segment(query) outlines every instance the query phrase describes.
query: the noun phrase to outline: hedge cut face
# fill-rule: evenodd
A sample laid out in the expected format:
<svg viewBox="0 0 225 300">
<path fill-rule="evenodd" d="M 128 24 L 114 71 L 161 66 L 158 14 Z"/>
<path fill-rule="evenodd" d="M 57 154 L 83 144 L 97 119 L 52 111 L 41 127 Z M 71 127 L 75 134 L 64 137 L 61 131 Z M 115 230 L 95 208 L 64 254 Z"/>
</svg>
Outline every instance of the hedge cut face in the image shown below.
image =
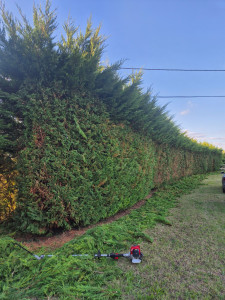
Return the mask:
<svg viewBox="0 0 225 300">
<path fill-rule="evenodd" d="M 125 257 L 130 259 L 132 263 L 138 264 L 136 263 L 141 263 L 143 255 L 141 252 L 140 246 L 138 245 L 132 245 L 129 253 L 118 253 L 102 254 L 99 249 L 98 254 L 94 254 L 94 257 L 96 257 L 99 259 L 102 257 L 109 257 L 118 261 L 119 257 Z M 31 252 L 19 244 L 15 243 L 14 244 L 18 246 L 39 260 L 44 258 L 47 257 L 52 257 L 56 255 L 41 255 L 39 256 Z M 75 257 L 90 256 L 90 254 L 72 254 L 71 256 Z"/>
</svg>

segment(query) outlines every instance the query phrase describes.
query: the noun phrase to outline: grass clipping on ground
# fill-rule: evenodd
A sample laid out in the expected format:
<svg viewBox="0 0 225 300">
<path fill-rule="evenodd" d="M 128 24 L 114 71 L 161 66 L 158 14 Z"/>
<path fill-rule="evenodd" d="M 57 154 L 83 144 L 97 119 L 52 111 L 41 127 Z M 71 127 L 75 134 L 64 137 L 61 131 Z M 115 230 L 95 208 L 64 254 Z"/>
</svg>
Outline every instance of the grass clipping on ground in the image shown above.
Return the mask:
<svg viewBox="0 0 225 300">
<path fill-rule="evenodd" d="M 123 285 L 116 279 L 112 284 L 115 289 L 122 291 L 122 298 L 133 299 L 224 299 L 225 291 L 225 198 L 222 192 L 220 175 L 210 175 L 201 186 L 187 195 L 183 195 L 179 200 L 179 204 L 170 211 L 169 221 L 173 224 L 172 228 L 159 224 L 152 229 L 146 231 L 154 238 L 154 243 L 150 246 L 144 242 L 142 244 L 142 251 L 149 254 L 145 258 L 145 263 L 141 265 L 134 272 L 134 268 L 123 264 L 122 268 L 126 273 L 125 277 L 135 284 L 132 286 L 127 284 Z M 138 277 L 138 282 L 134 280 Z"/>
<path fill-rule="evenodd" d="M 168 210 L 179 205 L 178 197 L 188 193 L 197 186 L 203 179 L 202 174 L 182 179 L 176 183 L 162 187 L 152 198 L 148 199 L 145 205 L 116 221 L 112 223 L 98 226 L 87 231 L 84 235 L 73 240 L 51 253 L 56 255 L 51 258 L 45 258 L 39 261 L 21 249 L 14 246 L 12 238 L 2 235 L 0 242 L 0 283 L 1 299 L 29 299 L 33 297 L 40 299 L 55 297 L 62 299 L 106 299 L 121 298 L 136 299 L 146 297 L 150 299 L 161 299 L 168 296 L 172 293 L 177 293 L 177 289 L 181 290 L 184 298 L 189 289 L 180 281 L 182 285 L 176 285 L 173 291 L 167 281 L 173 281 L 170 275 L 158 276 L 162 272 L 160 260 L 157 264 L 157 254 L 168 244 L 168 240 L 163 244 L 159 243 L 161 234 L 149 231 L 158 222 L 171 233 L 178 234 L 172 223 L 180 220 L 171 221 L 167 219 Z M 94 255 L 100 249 L 102 253 L 119 252 L 128 252 L 131 244 L 140 244 L 144 255 L 143 263 L 139 265 L 132 265 L 129 260 L 123 259 L 116 261 L 105 258 L 99 260 L 91 257 L 70 257 L 75 253 L 89 253 Z M 220 283 L 222 279 L 217 279 L 214 291 L 219 296 L 222 290 Z M 176 272 L 177 266 L 173 256 L 168 254 L 168 260 Z M 35 254 L 47 254 L 44 248 Z M 183 276 L 181 268 L 177 273 L 178 278 Z M 190 221 L 184 224 L 181 218 L 184 229 L 189 226 Z M 179 251 L 183 252 L 185 264 L 185 254 L 182 245 Z M 220 268 L 220 260 L 225 258 L 223 252 L 218 263 Z M 204 290 L 195 295 L 205 295 Z M 216 210 L 221 214 L 222 207 Z M 211 258 L 215 261 L 215 252 Z M 210 205 L 216 205 L 213 200 Z M 196 252 L 198 247 L 193 245 Z M 166 269 L 167 274 L 172 270 Z M 162 231 L 162 238 L 166 235 Z M 221 237 L 217 231 L 217 238 Z M 210 230 L 207 234 L 211 237 Z M 210 280 L 210 285 L 215 282 Z M 202 189 L 208 187 L 203 185 Z M 173 226 L 165 226 L 164 224 Z"/>
</svg>

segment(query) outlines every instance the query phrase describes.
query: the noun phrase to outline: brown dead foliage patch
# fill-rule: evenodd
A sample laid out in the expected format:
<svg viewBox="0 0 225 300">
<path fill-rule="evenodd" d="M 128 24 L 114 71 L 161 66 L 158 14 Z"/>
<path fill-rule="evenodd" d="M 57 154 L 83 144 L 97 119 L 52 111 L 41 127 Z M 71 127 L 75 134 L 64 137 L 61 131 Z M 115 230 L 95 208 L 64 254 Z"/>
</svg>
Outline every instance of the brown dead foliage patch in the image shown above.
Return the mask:
<svg viewBox="0 0 225 300">
<path fill-rule="evenodd" d="M 41 147 L 43 146 L 46 134 L 45 133 L 43 129 L 39 126 L 35 126 L 33 130 L 34 130 L 34 141 L 36 146 L 40 148 Z"/>
<path fill-rule="evenodd" d="M 131 211 L 139 208 L 145 204 L 146 200 L 150 198 L 153 195 L 154 191 L 150 191 L 152 192 L 142 200 L 138 202 L 130 208 L 126 210 L 120 212 L 115 215 L 105 219 L 101 221 L 96 224 L 91 225 L 77 229 L 73 229 L 59 234 L 56 234 L 50 237 L 44 236 L 40 236 L 28 235 L 20 237 L 15 237 L 16 240 L 23 243 L 24 247 L 25 246 L 32 251 L 35 251 L 43 247 L 50 249 L 48 250 L 53 250 L 61 247 L 66 243 L 70 241 L 74 238 L 83 235 L 87 230 L 95 227 L 100 225 L 107 224 L 111 223 L 126 215 L 130 214 Z"/>
</svg>

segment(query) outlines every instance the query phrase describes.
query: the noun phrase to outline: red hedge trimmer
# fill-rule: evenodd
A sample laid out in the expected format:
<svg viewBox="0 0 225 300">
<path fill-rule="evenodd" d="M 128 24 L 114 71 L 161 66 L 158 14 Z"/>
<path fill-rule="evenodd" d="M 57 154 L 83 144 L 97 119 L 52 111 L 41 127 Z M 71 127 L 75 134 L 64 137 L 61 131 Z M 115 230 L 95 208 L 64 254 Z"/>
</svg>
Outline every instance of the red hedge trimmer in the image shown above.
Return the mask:
<svg viewBox="0 0 225 300">
<path fill-rule="evenodd" d="M 99 259 L 102 257 L 109 257 L 118 261 L 119 257 L 125 257 L 131 260 L 132 263 L 141 263 L 143 255 L 141 252 L 140 247 L 139 245 L 133 245 L 132 247 L 131 245 L 130 252 L 128 253 L 121 253 L 123 254 L 118 253 L 102 254 L 99 249 L 98 254 L 94 254 L 94 257 L 96 257 Z M 30 254 L 39 260 L 43 259 L 45 257 L 52 257 L 55 255 L 41 255 L 39 256 L 31 252 L 25 248 L 20 245 L 21 244 L 14 243 L 14 245 L 16 245 Z M 89 254 L 74 254 L 70 256 L 76 257 L 89 256 L 91 255 Z"/>
</svg>

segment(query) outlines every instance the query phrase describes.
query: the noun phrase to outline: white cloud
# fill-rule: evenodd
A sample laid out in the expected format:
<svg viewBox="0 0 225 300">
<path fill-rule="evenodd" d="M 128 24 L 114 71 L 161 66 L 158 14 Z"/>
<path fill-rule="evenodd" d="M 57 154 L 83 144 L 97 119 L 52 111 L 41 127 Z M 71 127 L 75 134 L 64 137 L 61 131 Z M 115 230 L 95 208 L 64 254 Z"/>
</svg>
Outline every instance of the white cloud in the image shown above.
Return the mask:
<svg viewBox="0 0 225 300">
<path fill-rule="evenodd" d="M 190 113 L 191 112 L 190 109 L 186 109 L 188 110 L 181 111 L 180 114 L 182 115 L 186 115 Z"/>
<path fill-rule="evenodd" d="M 199 132 L 193 132 L 188 130 L 184 130 L 184 131 L 188 137 L 192 138 L 198 141 L 199 142 L 206 142 L 224 150 L 225 150 L 225 137 L 216 137 L 208 136 Z"/>
<path fill-rule="evenodd" d="M 194 105 L 192 101 L 188 101 L 187 104 L 187 109 L 180 112 L 180 115 L 186 115 L 190 113 L 191 113 L 191 109 L 195 106 Z"/>
<path fill-rule="evenodd" d="M 187 135 L 188 136 L 191 138 L 198 139 L 202 139 L 206 137 L 204 134 L 197 132 L 193 132 L 188 130 L 184 130 L 184 131 Z"/>
<path fill-rule="evenodd" d="M 220 138 L 216 137 L 210 137 L 207 139 L 216 140 L 225 141 L 225 137 L 221 138 L 220 136 Z"/>
</svg>

